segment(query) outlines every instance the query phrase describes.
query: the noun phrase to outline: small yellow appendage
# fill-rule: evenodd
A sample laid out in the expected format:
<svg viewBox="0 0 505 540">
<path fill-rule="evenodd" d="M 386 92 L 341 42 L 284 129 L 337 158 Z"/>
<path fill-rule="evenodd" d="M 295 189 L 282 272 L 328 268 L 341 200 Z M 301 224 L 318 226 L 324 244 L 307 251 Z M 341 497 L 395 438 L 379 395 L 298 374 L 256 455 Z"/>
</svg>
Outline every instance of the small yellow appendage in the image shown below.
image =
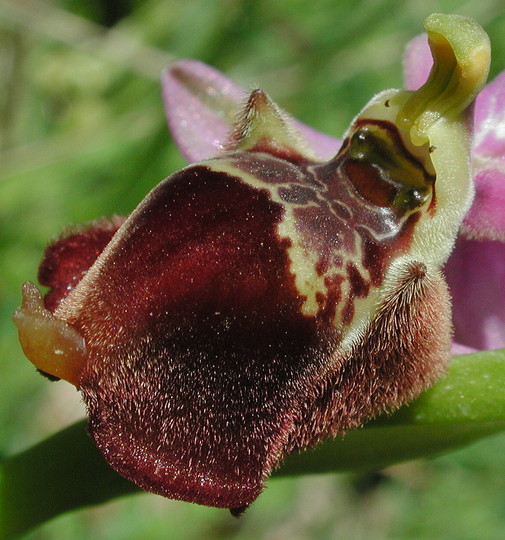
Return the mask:
<svg viewBox="0 0 505 540">
<path fill-rule="evenodd" d="M 23 297 L 22 305 L 12 316 L 19 333 L 19 337 L 22 348 L 27 357 L 39 370 L 67 381 L 78 387 L 81 373 L 86 361 L 86 348 L 84 340 L 76 330 L 63 321 L 57 318 L 45 308 L 41 293 L 33 283 L 27 281 L 22 288 Z"/>
</svg>

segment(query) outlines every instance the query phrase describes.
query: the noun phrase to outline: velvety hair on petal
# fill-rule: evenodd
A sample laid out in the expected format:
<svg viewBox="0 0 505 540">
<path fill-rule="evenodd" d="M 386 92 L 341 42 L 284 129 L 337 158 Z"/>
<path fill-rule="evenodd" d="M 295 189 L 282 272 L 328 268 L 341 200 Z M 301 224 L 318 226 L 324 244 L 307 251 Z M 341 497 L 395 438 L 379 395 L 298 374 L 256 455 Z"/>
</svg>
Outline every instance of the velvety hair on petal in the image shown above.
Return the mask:
<svg viewBox="0 0 505 540">
<path fill-rule="evenodd" d="M 46 247 L 43 259 L 39 268 L 38 277 L 40 284 L 51 288 L 44 298 L 45 307 L 53 313 L 60 303 L 84 276 L 124 221 L 125 217 L 115 216 L 110 219 L 100 219 L 88 225 L 67 232 Z"/>
<path fill-rule="evenodd" d="M 344 433 L 383 412 L 391 412 L 418 395 L 443 373 L 449 361 L 452 332 L 450 298 L 441 268 L 447 260 L 473 196 L 468 110 L 487 77 L 490 57 L 489 38 L 474 20 L 456 15 L 434 14 L 425 20 L 434 66 L 425 84 L 415 91 L 390 89 L 375 95 L 353 120 L 337 153 L 338 142 L 292 120 L 259 88 L 245 100 L 245 91 L 214 69 L 196 61 L 176 61 L 163 75 L 166 116 L 185 158 L 198 161 L 161 181 L 125 219 L 101 220 L 63 236 L 47 248 L 40 267 L 39 282 L 50 288 L 45 299 L 33 283 L 24 284 L 22 306 L 14 315 L 23 350 L 35 367 L 54 377 L 67 380 L 80 390 L 89 416 L 89 432 L 112 468 L 144 489 L 175 499 L 240 511 L 258 497 L 266 479 L 290 451 L 306 449 L 326 437 Z M 488 345 L 491 334 L 500 345 L 504 336 L 493 329 L 505 319 L 503 287 L 503 254 L 495 256 L 491 243 L 460 241 L 447 268 L 457 309 L 456 334 L 460 347 Z M 424 44 L 418 38 L 407 53 L 409 85 L 416 86 L 426 80 Z M 500 86 L 479 113 L 484 120 L 500 98 Z M 498 148 L 498 134 L 490 127 L 491 141 L 482 148 Z M 496 193 L 489 189 L 487 206 L 496 211 Z M 484 167 L 478 172 L 494 183 L 499 178 Z M 478 329 L 477 316 L 486 323 Z"/>
</svg>

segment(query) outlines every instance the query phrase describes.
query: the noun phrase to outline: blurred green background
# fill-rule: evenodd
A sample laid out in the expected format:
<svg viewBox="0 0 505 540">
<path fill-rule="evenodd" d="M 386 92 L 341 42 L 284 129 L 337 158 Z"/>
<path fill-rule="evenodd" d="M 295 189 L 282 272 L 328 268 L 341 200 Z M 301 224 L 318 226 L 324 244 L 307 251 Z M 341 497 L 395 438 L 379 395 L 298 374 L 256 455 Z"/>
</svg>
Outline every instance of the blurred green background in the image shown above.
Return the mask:
<svg viewBox="0 0 505 540">
<path fill-rule="evenodd" d="M 402 54 L 405 43 L 421 31 L 423 18 L 433 12 L 453 12 L 475 17 L 489 33 L 493 47 L 492 77 L 505 68 L 505 3 L 501 0 L 442 1 L 362 0 L 215 1 L 205 0 L 53 0 L 3 0 L 0 9 L 0 456 L 12 455 L 84 416 L 78 393 L 65 382 L 51 384 L 37 374 L 20 350 L 10 315 L 20 301 L 20 285 L 26 279 L 34 280 L 44 245 L 70 225 L 106 215 L 129 213 L 154 185 L 184 164 L 166 130 L 158 80 L 161 69 L 174 58 L 193 57 L 215 66 L 246 87 L 255 84 L 265 89 L 282 107 L 314 127 L 339 137 L 355 113 L 376 91 L 402 85 Z M 239 521 L 224 512 L 139 493 L 100 507 L 65 515 L 27 535 L 31 539 L 256 539 L 447 539 L 468 540 L 505 539 L 505 435 L 483 441 L 464 450 L 427 462 L 406 463 L 371 476 L 329 475 L 270 480 L 266 491 Z"/>
</svg>

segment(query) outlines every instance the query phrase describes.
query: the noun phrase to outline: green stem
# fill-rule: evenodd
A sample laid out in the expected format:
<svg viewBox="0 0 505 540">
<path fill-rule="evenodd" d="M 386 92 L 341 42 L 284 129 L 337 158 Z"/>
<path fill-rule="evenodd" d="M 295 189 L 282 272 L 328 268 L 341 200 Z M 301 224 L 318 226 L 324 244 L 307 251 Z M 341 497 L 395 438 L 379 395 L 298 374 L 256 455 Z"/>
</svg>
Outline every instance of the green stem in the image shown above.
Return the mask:
<svg viewBox="0 0 505 540">
<path fill-rule="evenodd" d="M 138 488 L 111 469 L 106 463 L 86 431 L 86 421 L 80 421 L 27 450 L 5 461 L 0 467 L 0 538 L 6 539 L 17 537 L 38 525 L 70 510 L 100 503 L 138 490 Z"/>
<path fill-rule="evenodd" d="M 486 436 L 505 430 L 505 350 L 483 352 L 455 358 L 446 377 L 413 403 L 389 417 L 381 417 L 364 428 L 350 432 L 344 437 L 319 445 L 315 450 L 289 456 L 277 475 L 292 475 L 329 472 L 374 470 L 398 462 L 421 457 L 429 457 L 458 448 Z M 81 421 L 49 438 L 26 451 L 8 459 L 0 467 L 0 538 L 7 539 L 18 537 L 38 525 L 65 512 L 100 503 L 137 491 L 137 487 L 121 477 L 108 466 L 86 432 L 85 422 Z"/>
<path fill-rule="evenodd" d="M 291 455 L 276 475 L 282 476 L 336 472 L 369 472 L 408 460 L 433 457 L 462 447 L 489 435 L 505 430 L 505 421 L 474 424 L 406 426 L 395 426 L 369 427 L 350 432 L 344 438 L 325 442 L 313 450 Z"/>
</svg>

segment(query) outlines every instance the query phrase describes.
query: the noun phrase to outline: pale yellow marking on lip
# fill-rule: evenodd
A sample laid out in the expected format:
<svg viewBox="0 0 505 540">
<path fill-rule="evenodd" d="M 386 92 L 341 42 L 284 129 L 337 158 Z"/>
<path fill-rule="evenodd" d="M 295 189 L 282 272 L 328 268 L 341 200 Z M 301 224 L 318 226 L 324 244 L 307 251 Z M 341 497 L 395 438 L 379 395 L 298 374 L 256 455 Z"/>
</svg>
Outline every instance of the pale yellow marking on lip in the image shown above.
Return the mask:
<svg viewBox="0 0 505 540">
<path fill-rule="evenodd" d="M 273 201 L 282 205 L 285 210 L 284 216 L 278 225 L 278 233 L 281 238 L 289 239 L 292 245 L 287 249 L 290 262 L 290 268 L 295 280 L 295 285 L 301 296 L 305 298 L 302 307 L 302 314 L 309 317 L 316 317 L 321 309 L 317 299 L 318 292 L 327 297 L 328 289 L 325 283 L 325 279 L 343 275 L 341 294 L 342 299 L 337 307 L 333 324 L 340 332 L 343 338 L 347 335 L 354 335 L 362 330 L 368 323 L 376 308 L 379 289 L 372 289 L 366 298 L 353 298 L 355 314 L 350 324 L 344 329 L 342 323 L 342 313 L 351 289 L 345 268 L 348 262 L 353 262 L 365 280 L 370 280 L 369 271 L 363 266 L 362 255 L 362 239 L 359 234 L 355 232 L 357 240 L 355 254 L 340 252 L 344 259 L 343 268 L 334 269 L 333 273 L 320 276 L 317 272 L 318 254 L 304 248 L 302 237 L 296 227 L 296 221 L 293 215 L 294 208 L 305 208 L 315 203 L 303 204 L 287 204 L 281 198 L 278 192 L 279 187 L 291 183 L 281 184 L 269 184 L 233 165 L 230 160 L 221 158 L 204 163 L 216 172 L 222 172 L 238 178 L 256 189 L 266 189 L 270 194 Z"/>
<path fill-rule="evenodd" d="M 316 298 L 318 293 L 326 295 L 328 291 L 324 281 L 325 276 L 321 276 L 315 271 L 318 260 L 317 254 L 304 249 L 302 238 L 296 227 L 296 221 L 293 214 L 294 208 L 306 208 L 312 204 L 316 207 L 315 203 L 305 204 L 287 204 L 279 195 L 278 188 L 284 185 L 288 186 L 291 182 L 270 184 L 262 181 L 253 175 L 233 165 L 230 160 L 220 158 L 206 163 L 214 172 L 222 172 L 238 178 L 256 189 L 266 189 L 269 193 L 272 200 L 281 205 L 285 210 L 284 216 L 277 226 L 277 232 L 281 238 L 290 240 L 291 244 L 287 251 L 290 261 L 290 269 L 295 279 L 295 285 L 301 296 L 305 298 L 302 308 L 303 315 L 315 317 L 319 311 L 319 305 Z"/>
</svg>

